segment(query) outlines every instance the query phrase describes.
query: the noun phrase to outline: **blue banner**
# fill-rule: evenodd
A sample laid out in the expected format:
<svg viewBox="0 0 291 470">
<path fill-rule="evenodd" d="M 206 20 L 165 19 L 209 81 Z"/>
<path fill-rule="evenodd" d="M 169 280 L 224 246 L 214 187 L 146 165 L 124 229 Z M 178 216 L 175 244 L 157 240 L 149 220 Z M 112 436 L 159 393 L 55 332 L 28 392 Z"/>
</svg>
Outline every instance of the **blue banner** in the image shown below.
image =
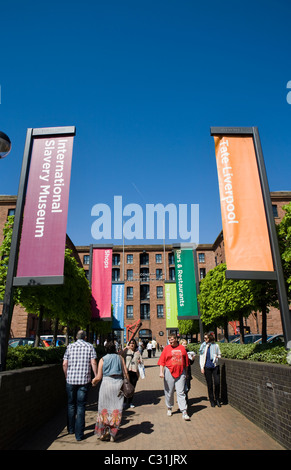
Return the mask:
<svg viewBox="0 0 291 470">
<path fill-rule="evenodd" d="M 116 283 L 112 284 L 112 294 L 113 314 L 113 318 L 112 329 L 124 329 L 124 285 L 125 284 L 121 283 L 114 284 Z"/>
</svg>

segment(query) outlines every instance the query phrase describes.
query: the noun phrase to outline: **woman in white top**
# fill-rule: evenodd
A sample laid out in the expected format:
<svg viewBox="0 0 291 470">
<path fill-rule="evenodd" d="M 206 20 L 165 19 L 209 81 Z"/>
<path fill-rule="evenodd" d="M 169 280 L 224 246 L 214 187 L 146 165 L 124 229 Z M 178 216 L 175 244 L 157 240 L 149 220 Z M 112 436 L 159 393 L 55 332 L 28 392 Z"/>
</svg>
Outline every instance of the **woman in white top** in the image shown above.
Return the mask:
<svg viewBox="0 0 291 470">
<path fill-rule="evenodd" d="M 213 333 L 209 333 L 204 335 L 204 342 L 201 346 L 199 350 L 200 357 L 199 359 L 201 371 L 205 376 L 206 382 L 207 383 L 209 399 L 212 407 L 216 406 L 221 407 L 219 398 L 220 390 L 220 369 L 218 364 L 218 360 L 221 356 L 220 348 L 215 342 L 215 338 Z M 213 380 L 214 382 L 214 393 L 213 390 Z"/>
<path fill-rule="evenodd" d="M 153 346 L 151 341 L 150 340 L 147 344 L 146 348 L 148 352 L 148 358 L 152 358 L 151 357 Z"/>
<path fill-rule="evenodd" d="M 125 364 L 128 372 L 129 378 L 130 383 L 135 387 L 139 377 L 138 365 L 142 363 L 142 358 L 136 342 L 133 338 L 124 349 L 122 355 L 125 360 Z M 130 397 L 125 399 L 125 405 L 131 408 L 135 408 L 132 402 L 133 398 L 134 397 Z"/>
</svg>

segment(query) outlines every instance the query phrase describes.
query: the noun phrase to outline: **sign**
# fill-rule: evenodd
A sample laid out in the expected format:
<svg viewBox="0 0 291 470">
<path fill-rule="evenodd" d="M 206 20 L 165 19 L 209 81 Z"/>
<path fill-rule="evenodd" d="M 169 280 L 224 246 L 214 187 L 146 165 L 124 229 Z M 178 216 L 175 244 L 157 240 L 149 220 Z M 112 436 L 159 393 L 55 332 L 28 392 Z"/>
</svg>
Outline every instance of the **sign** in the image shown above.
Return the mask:
<svg viewBox="0 0 291 470">
<path fill-rule="evenodd" d="M 37 278 L 52 278 L 47 283 L 55 284 L 63 282 L 64 256 L 65 246 L 71 167 L 73 144 L 73 135 L 63 136 L 39 137 L 33 139 L 31 158 L 23 218 L 17 273 L 14 285 L 26 285 L 30 283 L 37 283 Z"/>
<path fill-rule="evenodd" d="M 274 268 L 261 186 L 255 150 L 252 136 L 219 136 L 214 137 L 220 196 L 223 231 L 227 269 L 231 271 L 261 271 L 273 272 Z"/>
<path fill-rule="evenodd" d="M 111 312 L 112 279 L 112 248 L 97 248 L 93 247 L 90 259 L 92 259 L 91 264 L 91 281 L 92 301 L 91 305 L 92 309 L 92 318 L 107 320 L 111 320 L 112 317 Z"/>
<path fill-rule="evenodd" d="M 176 285 L 177 297 L 178 319 L 198 319 L 199 317 L 197 295 L 195 277 L 195 272 L 193 250 L 191 249 L 177 249 L 175 252 L 175 265 Z"/>
<path fill-rule="evenodd" d="M 124 284 L 122 283 L 115 283 L 117 284 L 112 284 L 112 296 L 113 314 L 113 318 L 112 329 L 115 330 L 124 329 Z"/>
<path fill-rule="evenodd" d="M 178 327 L 178 319 L 177 300 L 176 283 L 165 283 L 165 296 L 166 318 L 166 328 L 169 329 L 177 329 Z"/>
</svg>

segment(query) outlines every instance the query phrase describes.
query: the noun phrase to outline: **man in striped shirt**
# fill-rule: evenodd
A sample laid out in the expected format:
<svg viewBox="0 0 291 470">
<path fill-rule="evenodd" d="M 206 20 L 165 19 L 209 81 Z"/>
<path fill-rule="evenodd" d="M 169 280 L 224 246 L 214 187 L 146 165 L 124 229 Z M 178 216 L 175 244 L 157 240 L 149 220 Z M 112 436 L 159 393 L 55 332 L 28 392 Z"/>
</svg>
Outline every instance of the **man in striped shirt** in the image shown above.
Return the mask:
<svg viewBox="0 0 291 470">
<path fill-rule="evenodd" d="M 63 368 L 66 379 L 66 385 L 68 400 L 68 421 L 67 425 L 68 431 L 71 434 L 75 433 L 76 439 L 78 441 L 82 440 L 84 436 L 85 422 L 85 409 L 87 401 L 88 391 L 91 380 L 91 367 L 95 377 L 97 374 L 97 368 L 96 353 L 93 345 L 85 341 L 86 339 L 86 331 L 80 330 L 77 335 L 75 343 L 69 344 L 64 355 L 63 362 Z"/>
</svg>

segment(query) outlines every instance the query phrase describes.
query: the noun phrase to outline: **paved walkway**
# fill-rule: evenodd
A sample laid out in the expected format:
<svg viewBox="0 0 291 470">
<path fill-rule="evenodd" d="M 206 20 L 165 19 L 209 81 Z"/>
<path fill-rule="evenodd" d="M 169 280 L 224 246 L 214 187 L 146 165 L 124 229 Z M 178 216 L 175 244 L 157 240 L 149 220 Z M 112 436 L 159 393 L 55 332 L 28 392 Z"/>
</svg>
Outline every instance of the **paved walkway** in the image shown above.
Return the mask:
<svg viewBox="0 0 291 470">
<path fill-rule="evenodd" d="M 95 388 L 90 391 L 86 415 L 85 440 L 77 442 L 74 435 L 68 435 L 66 427 L 66 409 L 63 410 L 55 416 L 26 443 L 22 446 L 22 450 L 107 450 L 111 456 L 112 451 L 137 451 L 218 450 L 285 450 L 276 441 L 232 407 L 228 405 L 211 408 L 207 397 L 206 385 L 193 378 L 189 395 L 189 404 L 188 413 L 191 418 L 190 422 L 184 422 L 176 404 L 171 417 L 167 417 L 163 389 L 163 381 L 159 376 L 158 357 L 149 359 L 145 357 L 146 378 L 138 381 L 134 398 L 135 409 L 124 410 L 122 424 L 116 442 L 103 442 L 97 439 L 94 433 L 97 405 L 97 392 Z"/>
</svg>

